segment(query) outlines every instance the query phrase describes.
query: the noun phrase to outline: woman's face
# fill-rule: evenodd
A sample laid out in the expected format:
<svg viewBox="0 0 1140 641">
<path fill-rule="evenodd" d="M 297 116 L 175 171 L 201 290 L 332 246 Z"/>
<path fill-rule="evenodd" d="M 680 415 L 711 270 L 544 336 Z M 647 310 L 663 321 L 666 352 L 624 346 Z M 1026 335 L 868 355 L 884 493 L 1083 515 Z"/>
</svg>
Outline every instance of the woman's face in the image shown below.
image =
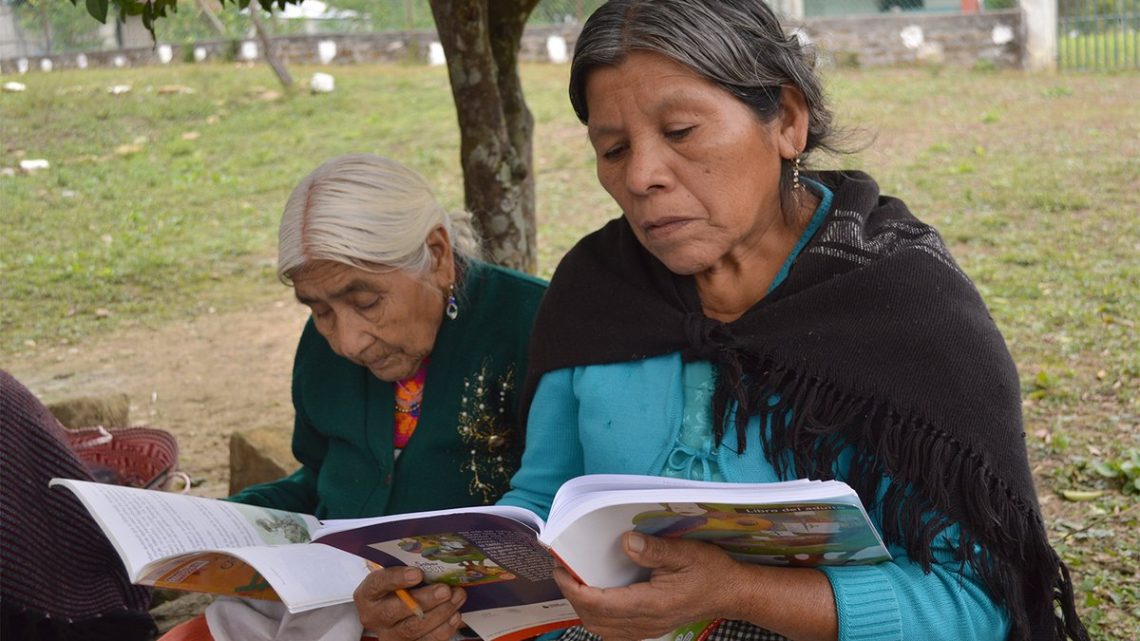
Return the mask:
<svg viewBox="0 0 1140 641">
<path fill-rule="evenodd" d="M 297 300 L 310 308 L 315 327 L 326 339 L 335 353 L 369 369 L 378 378 L 389 383 L 404 379 L 414 374 L 431 351 L 442 320 L 447 288 L 454 280 L 450 248 L 436 246 L 429 235 L 429 246 L 436 258 L 433 269 L 424 275 L 413 275 L 401 270 L 378 273 L 327 260 L 313 260 L 292 279 Z M 445 257 L 435 252 L 446 250 Z"/>
<path fill-rule="evenodd" d="M 779 190 L 781 159 L 796 156 L 795 129 L 787 126 L 784 111 L 771 123 L 763 123 L 747 105 L 685 66 L 655 53 L 634 52 L 616 67 L 600 67 L 590 72 L 586 85 L 589 138 L 595 150 L 599 182 L 618 203 L 640 242 L 672 271 L 679 274 L 697 274 L 720 268 L 729 268 L 761 250 L 763 236 L 775 227 L 783 227 Z"/>
</svg>

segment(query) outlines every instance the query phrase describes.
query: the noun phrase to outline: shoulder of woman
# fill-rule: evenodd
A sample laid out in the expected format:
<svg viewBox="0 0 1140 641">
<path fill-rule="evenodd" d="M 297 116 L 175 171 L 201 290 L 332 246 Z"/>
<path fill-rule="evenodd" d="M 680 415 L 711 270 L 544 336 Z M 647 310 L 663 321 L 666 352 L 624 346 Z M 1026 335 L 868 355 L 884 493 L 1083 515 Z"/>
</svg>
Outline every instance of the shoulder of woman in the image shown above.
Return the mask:
<svg viewBox="0 0 1140 641">
<path fill-rule="evenodd" d="M 547 286 L 547 281 L 531 275 L 508 268 L 487 263 L 478 262 L 470 264 L 466 273 L 464 287 L 466 298 L 480 305 L 494 304 L 498 303 L 512 306 L 521 305 L 529 306 L 536 305 L 545 293 Z"/>
</svg>

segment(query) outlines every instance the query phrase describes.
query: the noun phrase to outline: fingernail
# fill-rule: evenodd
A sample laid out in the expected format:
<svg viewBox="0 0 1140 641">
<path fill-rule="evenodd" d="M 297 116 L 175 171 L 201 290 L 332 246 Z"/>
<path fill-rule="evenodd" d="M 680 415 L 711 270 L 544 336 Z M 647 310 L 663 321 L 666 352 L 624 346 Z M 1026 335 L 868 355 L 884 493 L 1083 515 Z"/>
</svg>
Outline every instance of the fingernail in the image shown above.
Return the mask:
<svg viewBox="0 0 1140 641">
<path fill-rule="evenodd" d="M 450 589 L 445 585 L 438 585 L 433 592 L 434 597 L 438 599 L 446 599 L 448 595 Z"/>
<path fill-rule="evenodd" d="M 629 535 L 627 542 L 627 544 L 630 550 L 637 553 L 644 551 L 646 544 L 645 538 L 641 534 L 634 532 Z"/>
<path fill-rule="evenodd" d="M 456 590 L 453 594 L 451 598 L 451 602 L 456 605 L 459 605 L 463 601 L 465 597 L 465 593 L 460 590 Z"/>
<path fill-rule="evenodd" d="M 458 612 L 452 615 L 449 620 L 449 624 L 453 626 L 458 626 L 461 620 L 461 616 Z"/>
<path fill-rule="evenodd" d="M 404 569 L 403 575 L 404 581 L 408 583 L 418 583 L 418 574 L 416 570 L 410 568 Z"/>
</svg>

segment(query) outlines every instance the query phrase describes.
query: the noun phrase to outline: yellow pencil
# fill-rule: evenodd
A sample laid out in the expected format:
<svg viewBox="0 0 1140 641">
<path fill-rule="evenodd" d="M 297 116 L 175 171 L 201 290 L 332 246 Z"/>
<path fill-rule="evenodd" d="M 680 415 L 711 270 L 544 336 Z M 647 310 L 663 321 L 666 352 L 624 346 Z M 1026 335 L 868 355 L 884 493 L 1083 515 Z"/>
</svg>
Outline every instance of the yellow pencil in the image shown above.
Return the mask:
<svg viewBox="0 0 1140 641">
<path fill-rule="evenodd" d="M 408 608 L 411 612 L 421 619 L 425 619 L 425 614 L 420 605 L 414 599 L 406 589 L 401 588 L 394 591 L 396 595 Z M 366 566 L 371 570 L 382 569 L 383 566 L 369 560 L 365 560 Z"/>
<path fill-rule="evenodd" d="M 425 615 L 422 609 L 406 589 L 397 589 L 395 592 L 402 602 L 420 619 L 424 619 Z"/>
</svg>

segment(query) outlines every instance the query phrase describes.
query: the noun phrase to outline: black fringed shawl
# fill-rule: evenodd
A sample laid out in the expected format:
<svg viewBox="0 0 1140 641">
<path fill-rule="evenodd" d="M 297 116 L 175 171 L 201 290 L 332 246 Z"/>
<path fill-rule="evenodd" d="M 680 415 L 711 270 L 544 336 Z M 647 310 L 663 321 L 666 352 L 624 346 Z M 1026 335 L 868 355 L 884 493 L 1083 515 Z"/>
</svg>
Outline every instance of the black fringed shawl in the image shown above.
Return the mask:
<svg viewBox="0 0 1140 641">
<path fill-rule="evenodd" d="M 564 367 L 629 361 L 679 351 L 688 359 L 710 360 L 719 370 L 714 406 L 721 437 L 727 407 L 740 425 L 755 414 L 792 412 L 793 423 L 765 438 L 761 449 L 783 477 L 831 478 L 837 454 L 850 446 L 856 451 L 847 480 L 868 503 L 885 476 L 893 482 L 880 505 L 885 539 L 902 546 L 929 571 L 932 539 L 950 523 L 960 522 L 963 555 L 1012 617 L 1011 639 L 1088 639 L 1075 610 L 1069 573 L 1047 541 L 1024 445 L 1018 375 L 1003 339 L 975 288 L 951 257 L 935 230 L 914 218 L 900 200 L 880 195 L 877 184 L 863 173 L 822 172 L 814 177 L 835 192 L 832 208 L 783 283 L 736 321 L 726 324 L 704 317 L 693 279 L 672 274 L 639 244 L 624 219 L 617 219 L 580 241 L 559 264 L 536 320 L 523 403 L 525 415 L 541 374 Z M 792 451 L 795 469 L 786 469 L 778 453 Z M 738 429 L 737 451 L 745 452 L 745 429 Z M 767 403 L 774 394 L 782 401 L 777 407 Z"/>
</svg>

